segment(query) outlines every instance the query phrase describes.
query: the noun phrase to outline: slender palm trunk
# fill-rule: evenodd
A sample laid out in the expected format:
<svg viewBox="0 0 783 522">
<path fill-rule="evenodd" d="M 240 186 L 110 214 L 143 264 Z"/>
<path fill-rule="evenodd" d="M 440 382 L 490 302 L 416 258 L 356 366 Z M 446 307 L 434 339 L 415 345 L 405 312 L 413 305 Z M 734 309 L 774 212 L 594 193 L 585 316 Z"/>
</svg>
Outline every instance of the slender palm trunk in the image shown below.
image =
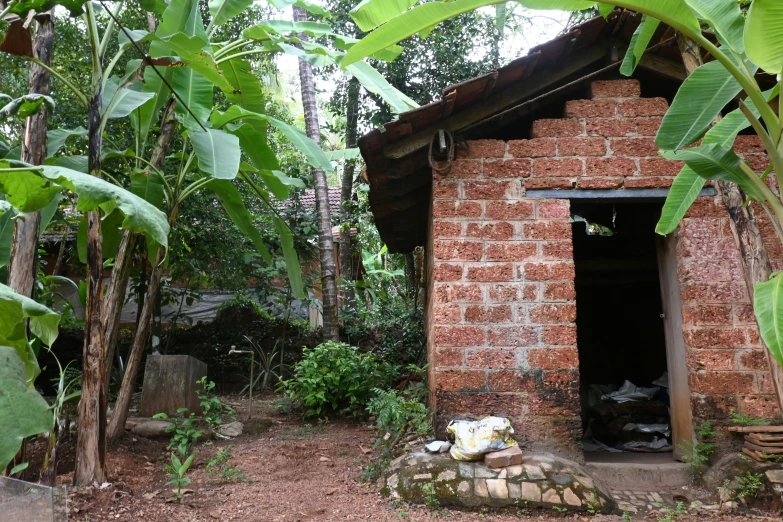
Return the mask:
<svg viewBox="0 0 783 522">
<path fill-rule="evenodd" d="M 120 437 L 124 432 L 131 400 L 135 389 L 137 375 L 140 368 L 142 357 L 151 335 L 151 322 L 163 270 L 162 263 L 164 255 L 164 248 L 159 248 L 148 283 L 146 296 L 132 348 L 126 366 L 126 370 L 118 396 L 108 428 L 108 438 L 113 441 Z"/>
<path fill-rule="evenodd" d="M 352 209 L 353 183 L 357 159 L 346 159 L 341 182 L 341 204 L 342 216 L 339 257 L 341 279 L 347 282 L 343 291 L 344 306 L 352 307 L 355 299 L 354 290 L 350 283 L 354 277 L 352 262 L 353 256 L 351 229 L 353 221 Z M 346 123 L 345 148 L 348 149 L 357 147 L 358 106 L 359 98 L 359 83 L 357 79 L 352 77 L 349 82 L 346 109 Z"/>
<path fill-rule="evenodd" d="M 125 229 L 123 233 L 116 257 L 111 279 L 103 302 L 104 310 L 103 327 L 107 351 L 105 363 L 107 376 L 111 375 L 111 370 L 115 356 L 121 315 L 128 283 L 133 264 L 133 254 L 136 243 L 136 235 Z M 156 169 L 161 170 L 176 128 L 175 110 L 176 100 L 171 97 L 164 108 L 161 119 L 160 131 L 156 146 L 151 155 L 150 162 Z M 105 386 L 107 393 L 110 379 L 106 378 Z M 146 174 L 149 175 L 149 169 Z"/>
<path fill-rule="evenodd" d="M 41 217 L 40 210 L 26 215 L 24 220 L 16 219 L 14 223 L 13 239 L 8 272 L 8 285 L 18 293 L 31 298 L 37 272 L 37 250 Z M 42 105 L 38 113 L 27 118 L 22 143 L 21 160 L 34 165 L 42 165 L 47 155 L 47 126 L 48 116 L 46 106 Z M 45 12 L 35 17 L 37 21 L 33 44 L 33 54 L 47 66 L 51 65 L 54 31 L 54 24 L 52 12 Z M 50 74 L 43 68 L 36 64 L 31 64 L 29 92 L 48 95 L 50 88 Z"/>
<path fill-rule="evenodd" d="M 74 480 L 75 485 L 85 486 L 96 482 L 100 484 L 106 480 L 106 395 L 103 388 L 106 375 L 104 360 L 105 348 L 102 315 L 103 282 L 102 277 L 103 265 L 101 225 L 101 211 L 88 211 L 87 250 L 87 282 L 85 316 L 85 337 L 83 355 L 82 395 L 79 403 L 78 434 Z M 102 71 L 97 30 L 92 8 L 89 3 L 86 19 L 91 37 L 92 65 L 91 93 L 88 105 L 88 167 L 91 175 L 100 178 L 102 141 L 101 123 L 102 91 Z"/>
<path fill-rule="evenodd" d="M 338 305 L 336 281 L 336 269 L 327 182 L 324 171 L 316 168 L 312 169 L 314 181 L 320 253 L 321 275 L 323 302 L 323 331 L 325 339 L 339 341 Z M 300 59 L 299 68 L 303 108 L 308 136 L 320 145 L 320 130 L 315 92 L 313 71 L 311 65 L 305 61 Z M 307 17 L 304 8 L 293 6 L 294 21 L 306 21 Z M 306 35 L 299 35 L 301 39 L 306 39 Z"/>
<path fill-rule="evenodd" d="M 729 224 L 736 243 L 740 251 L 744 277 L 749 297 L 752 303 L 756 283 L 768 281 L 772 273 L 771 263 L 763 241 L 759 225 L 752 205 L 745 206 L 746 197 L 739 185 L 724 181 L 716 181 L 714 185 L 729 216 Z M 678 42 L 687 73 L 690 74 L 703 63 L 698 44 L 681 33 L 678 37 Z M 783 368 L 775 359 L 769 349 L 764 345 L 765 352 L 780 410 L 783 411 Z"/>
</svg>

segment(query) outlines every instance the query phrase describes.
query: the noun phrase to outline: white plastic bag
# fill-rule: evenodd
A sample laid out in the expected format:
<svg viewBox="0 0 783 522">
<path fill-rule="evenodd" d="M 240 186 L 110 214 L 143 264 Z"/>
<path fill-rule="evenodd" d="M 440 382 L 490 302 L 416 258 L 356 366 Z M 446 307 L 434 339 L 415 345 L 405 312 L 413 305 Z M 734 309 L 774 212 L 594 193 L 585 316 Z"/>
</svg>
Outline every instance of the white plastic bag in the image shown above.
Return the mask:
<svg viewBox="0 0 783 522">
<path fill-rule="evenodd" d="M 449 437 L 454 439 L 454 443 L 450 449 L 450 454 L 455 460 L 466 461 L 473 461 L 480 460 L 486 453 L 503 450 L 518 444 L 511 436 L 514 431 L 508 419 L 504 418 L 489 416 L 478 421 L 454 420 L 449 423 L 447 430 Z"/>
</svg>

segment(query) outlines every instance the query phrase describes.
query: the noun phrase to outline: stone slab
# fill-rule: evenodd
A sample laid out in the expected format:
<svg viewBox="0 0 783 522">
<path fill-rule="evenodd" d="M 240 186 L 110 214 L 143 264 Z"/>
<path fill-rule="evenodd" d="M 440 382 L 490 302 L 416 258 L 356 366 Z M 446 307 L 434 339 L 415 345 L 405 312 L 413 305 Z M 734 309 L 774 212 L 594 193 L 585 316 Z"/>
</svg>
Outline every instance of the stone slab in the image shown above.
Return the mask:
<svg viewBox="0 0 783 522">
<path fill-rule="evenodd" d="M 185 355 L 148 355 L 146 362 L 139 415 L 143 417 L 151 417 L 158 413 L 175 414 L 179 408 L 187 408 L 190 412 L 201 414 L 200 402 L 196 394 L 198 387 L 197 381 L 207 374 L 207 365 L 192 357 Z"/>
</svg>

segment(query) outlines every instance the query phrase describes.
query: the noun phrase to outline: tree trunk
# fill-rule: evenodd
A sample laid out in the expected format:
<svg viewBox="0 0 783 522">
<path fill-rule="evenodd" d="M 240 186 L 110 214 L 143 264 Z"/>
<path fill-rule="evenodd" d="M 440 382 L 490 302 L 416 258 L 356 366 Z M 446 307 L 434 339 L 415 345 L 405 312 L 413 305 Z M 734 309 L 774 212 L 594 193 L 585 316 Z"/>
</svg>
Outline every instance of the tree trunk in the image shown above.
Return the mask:
<svg viewBox="0 0 783 522">
<path fill-rule="evenodd" d="M 37 271 L 37 251 L 41 218 L 41 212 L 37 211 L 26 215 L 24 219 L 15 219 L 8 273 L 8 285 L 18 293 L 27 297 L 32 297 Z M 32 165 L 42 165 L 47 155 L 47 122 L 48 118 L 46 106 L 42 105 L 38 113 L 26 119 L 25 129 L 22 143 L 21 160 Z M 54 30 L 54 23 L 52 12 L 46 12 L 36 16 L 37 21 L 33 44 L 33 54 L 47 66 L 51 65 Z M 36 64 L 31 64 L 29 93 L 49 95 L 50 73 Z"/>
<path fill-rule="evenodd" d="M 312 171 L 314 180 L 319 238 L 322 290 L 323 300 L 323 331 L 325 339 L 339 341 L 338 307 L 336 281 L 336 270 L 327 183 L 324 171 L 313 167 Z M 312 66 L 300 58 L 299 66 L 302 100 L 307 131 L 307 135 L 320 145 L 320 132 Z M 306 21 L 307 17 L 304 8 L 293 6 L 293 16 L 295 21 Z M 305 40 L 306 36 L 300 33 L 299 38 Z"/>
<path fill-rule="evenodd" d="M 106 375 L 110 377 L 116 350 L 116 346 L 119 334 L 119 325 L 129 279 L 133 264 L 133 254 L 136 243 L 136 235 L 125 229 L 123 233 L 116 257 L 112 277 L 103 302 L 104 311 L 103 326 L 107 352 L 105 357 Z M 170 98 L 163 110 L 157 144 L 151 155 L 150 163 L 157 169 L 161 170 L 176 127 L 175 110 L 176 102 L 175 98 Z M 110 378 L 106 378 L 105 383 L 105 392 L 108 393 Z"/>
<path fill-rule="evenodd" d="M 104 383 L 106 376 L 104 359 L 105 349 L 102 312 L 103 282 L 102 278 L 103 264 L 100 210 L 88 212 L 87 251 L 87 281 L 85 315 L 85 336 L 83 356 L 82 396 L 79 403 L 78 432 L 74 485 L 85 486 L 94 482 L 103 483 L 107 479 L 105 462 L 106 448 L 106 396 L 104 392 Z M 88 167 L 91 175 L 101 178 L 101 151 L 102 147 L 101 118 L 102 96 L 102 70 L 97 50 L 93 49 L 93 72 L 88 110 Z"/>
<path fill-rule="evenodd" d="M 141 360 L 150 338 L 151 330 L 151 322 L 153 311 L 156 305 L 156 300 L 163 270 L 162 262 L 164 255 L 164 250 L 161 246 L 158 251 L 148 283 L 146 296 L 132 348 L 126 365 L 126 369 L 120 390 L 108 428 L 108 438 L 112 441 L 120 437 L 124 432 L 130 404 L 134 392 L 138 372 L 140 368 Z"/>
<path fill-rule="evenodd" d="M 351 281 L 353 280 L 353 269 L 352 265 L 353 257 L 351 230 L 353 222 L 352 207 L 353 189 L 353 181 L 357 159 L 346 159 L 341 182 L 341 202 L 342 218 L 340 239 L 339 260 L 341 278 L 348 283 L 343 290 L 344 305 L 353 307 L 355 298 L 354 291 Z M 346 110 L 346 123 L 345 148 L 349 149 L 357 147 L 358 106 L 359 98 L 359 81 L 353 77 L 349 80 Z"/>
<path fill-rule="evenodd" d="M 752 304 L 756 283 L 767 281 L 772 273 L 771 264 L 752 205 L 745 206 L 746 197 L 739 185 L 724 181 L 716 181 L 714 185 L 729 216 L 729 224 L 736 243 L 740 251 L 744 277 L 749 297 Z M 698 44 L 686 36 L 678 34 L 678 43 L 687 73 L 690 74 L 703 63 Z M 783 411 L 783 368 L 774 358 L 762 340 L 761 340 L 766 356 L 780 410 Z"/>
</svg>

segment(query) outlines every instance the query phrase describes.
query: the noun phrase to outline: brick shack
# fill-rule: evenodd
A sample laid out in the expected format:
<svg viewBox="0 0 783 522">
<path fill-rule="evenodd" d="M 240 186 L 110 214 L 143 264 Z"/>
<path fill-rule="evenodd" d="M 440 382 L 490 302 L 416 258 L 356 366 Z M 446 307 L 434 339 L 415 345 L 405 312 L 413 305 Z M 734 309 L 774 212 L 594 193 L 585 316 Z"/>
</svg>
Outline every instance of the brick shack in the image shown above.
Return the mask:
<svg viewBox="0 0 783 522">
<path fill-rule="evenodd" d="M 372 209 L 380 234 L 392 253 L 424 247 L 427 261 L 427 315 L 429 379 L 439 435 L 450 418 L 461 415 L 503 414 L 511 418 L 519 437 L 580 460 L 583 456 L 582 441 L 592 423 L 590 394 L 601 386 L 629 381 L 639 387 L 668 381 L 664 410 L 673 432 L 670 441 L 677 459 L 677 443 L 692 439 L 692 422 L 704 420 L 726 422 L 730 412 L 769 417 L 780 415 L 765 351 L 762 347 L 743 278 L 740 255 L 729 227 L 726 209 L 708 183 L 675 234 L 663 238 L 653 232 L 669 187 L 683 165 L 659 157 L 654 137 L 670 103 L 686 75 L 672 30 L 661 26 L 631 80 L 620 76 L 618 67 L 640 18 L 635 14 L 617 10 L 608 17 L 591 20 L 489 74 L 445 89 L 441 100 L 408 113 L 362 137 L 359 144 L 367 165 Z M 429 166 L 429 145 L 434 138 L 437 152 L 440 128 L 456 135 L 456 157 L 449 172 L 440 175 Z M 768 165 L 756 136 L 741 135 L 736 150 L 761 171 Z M 772 258 L 783 258 L 779 242 L 770 239 L 766 244 Z"/>
</svg>

